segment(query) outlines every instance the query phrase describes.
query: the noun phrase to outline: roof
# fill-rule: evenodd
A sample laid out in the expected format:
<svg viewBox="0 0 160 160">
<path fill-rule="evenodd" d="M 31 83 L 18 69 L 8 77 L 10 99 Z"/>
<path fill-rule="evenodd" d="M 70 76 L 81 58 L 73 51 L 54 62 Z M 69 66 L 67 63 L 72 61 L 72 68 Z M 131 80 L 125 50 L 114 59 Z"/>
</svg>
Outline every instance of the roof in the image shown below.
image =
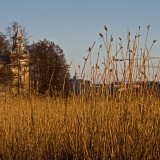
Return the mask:
<svg viewBox="0 0 160 160">
<path fill-rule="evenodd" d="M 23 56 L 29 56 L 29 54 L 28 50 L 26 50 L 22 48 L 20 48 L 19 52 L 20 50 L 20 55 Z M 16 48 L 12 51 L 11 51 L 10 55 L 11 57 L 17 55 L 17 51 Z"/>
<path fill-rule="evenodd" d="M 14 36 L 12 37 L 15 39 L 23 39 L 24 38 L 21 33 L 18 27 L 17 30 Z"/>
</svg>

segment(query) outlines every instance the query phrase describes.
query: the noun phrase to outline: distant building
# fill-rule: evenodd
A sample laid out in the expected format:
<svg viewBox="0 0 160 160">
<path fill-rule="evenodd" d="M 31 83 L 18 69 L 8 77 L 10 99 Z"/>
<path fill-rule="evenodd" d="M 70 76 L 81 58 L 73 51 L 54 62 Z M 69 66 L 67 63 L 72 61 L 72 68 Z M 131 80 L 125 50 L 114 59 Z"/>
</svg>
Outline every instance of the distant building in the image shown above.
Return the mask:
<svg viewBox="0 0 160 160">
<path fill-rule="evenodd" d="M 29 53 L 28 51 L 24 49 L 23 44 L 24 39 L 17 26 L 17 31 L 13 37 L 13 45 L 12 50 L 10 54 L 10 63 L 12 75 L 12 89 L 17 91 L 19 93 L 25 92 L 25 93 L 29 92 Z"/>
<path fill-rule="evenodd" d="M 24 93 L 28 94 L 29 92 L 29 52 L 26 50 L 25 50 L 23 46 L 24 38 L 19 30 L 18 26 L 17 29 L 17 30 L 12 38 L 13 40 L 13 44 L 12 49 L 9 55 L 7 56 L 2 56 L 0 59 L 0 68 L 2 73 L 6 73 L 8 75 L 1 76 L 1 80 L 2 79 L 5 77 L 8 81 L 7 88 L 8 86 L 13 93 L 17 93 L 19 94 Z M 5 82 L 4 79 L 3 82 Z"/>
<path fill-rule="evenodd" d="M 89 89 L 90 85 L 90 81 L 88 80 L 83 79 L 85 78 L 80 78 L 78 77 L 76 71 L 75 74 L 71 80 L 70 81 L 70 85 L 69 89 L 70 87 L 70 92 L 76 95 L 83 94 L 81 93 L 85 94 Z"/>
</svg>

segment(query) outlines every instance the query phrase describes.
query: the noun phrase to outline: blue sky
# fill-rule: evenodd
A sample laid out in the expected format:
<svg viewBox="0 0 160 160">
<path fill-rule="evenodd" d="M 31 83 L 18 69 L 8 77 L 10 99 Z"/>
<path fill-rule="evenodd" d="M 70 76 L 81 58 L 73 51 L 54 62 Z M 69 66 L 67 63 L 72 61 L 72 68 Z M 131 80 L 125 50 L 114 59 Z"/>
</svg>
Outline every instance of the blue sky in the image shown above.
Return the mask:
<svg viewBox="0 0 160 160">
<path fill-rule="evenodd" d="M 114 49 L 115 51 L 116 42 L 119 43 L 118 37 L 122 37 L 124 44 L 127 39 L 127 28 L 129 28 L 132 38 L 137 33 L 139 24 L 141 27 L 141 43 L 142 47 L 144 46 L 146 33 L 147 31 L 146 27 L 149 23 L 151 26 L 149 34 L 148 42 L 148 46 L 151 45 L 153 40 L 156 39 L 157 41 L 151 53 L 154 56 L 159 56 L 160 46 L 160 0 L 44 0 L 30 0 L 26 1 L 22 0 L 0 0 L 0 32 L 5 32 L 5 27 L 9 25 L 13 21 L 17 21 L 18 17 L 21 25 L 25 27 L 31 36 L 30 43 L 39 39 L 41 40 L 45 38 L 54 42 L 60 46 L 64 51 L 68 64 L 73 60 L 71 69 L 71 73 L 73 76 L 75 69 L 78 70 L 78 65 L 83 65 L 84 61 L 83 57 L 86 57 L 88 52 L 86 51 L 88 47 L 92 45 L 95 40 L 96 42 L 92 55 L 92 60 L 94 64 L 97 57 L 98 48 L 101 43 L 103 44 L 103 42 L 99 37 L 99 32 L 105 33 L 103 28 L 105 24 L 109 28 L 108 35 L 113 34 L 114 41 L 113 50 L 113 55 L 115 54 Z M 101 62 L 106 54 L 104 47 L 101 52 Z"/>
</svg>

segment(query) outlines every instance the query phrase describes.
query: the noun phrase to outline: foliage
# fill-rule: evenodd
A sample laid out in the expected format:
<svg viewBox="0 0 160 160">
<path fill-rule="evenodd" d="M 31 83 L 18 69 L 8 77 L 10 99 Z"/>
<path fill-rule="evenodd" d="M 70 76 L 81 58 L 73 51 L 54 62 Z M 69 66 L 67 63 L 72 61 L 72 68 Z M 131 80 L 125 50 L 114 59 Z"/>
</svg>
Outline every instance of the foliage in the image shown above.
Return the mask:
<svg viewBox="0 0 160 160">
<path fill-rule="evenodd" d="M 30 57 L 31 67 L 31 80 L 33 81 L 34 85 L 34 89 L 36 89 L 38 87 L 39 92 L 42 93 L 49 91 L 52 95 L 53 93 L 53 92 L 62 90 L 62 87 L 64 82 L 64 78 L 67 71 L 68 66 L 66 62 L 65 56 L 63 51 L 59 46 L 54 44 L 54 43 L 45 39 L 42 41 L 38 41 L 37 43 L 33 43 L 33 44 L 29 46 Z M 68 79 L 69 78 L 69 74 L 67 74 L 66 81 L 67 82 L 65 86 L 67 87 Z"/>
<path fill-rule="evenodd" d="M 6 67 L 6 64 L 10 63 L 9 62 L 9 56 L 8 58 L 9 52 L 9 42 L 4 34 L 0 32 L 0 84 L 2 84 L 6 86 L 10 84 L 11 83 L 10 79 L 11 77 L 11 73 L 8 67 Z"/>
<path fill-rule="evenodd" d="M 0 56 L 7 55 L 9 54 L 9 41 L 8 41 L 6 36 L 2 33 L 0 31 Z"/>
</svg>

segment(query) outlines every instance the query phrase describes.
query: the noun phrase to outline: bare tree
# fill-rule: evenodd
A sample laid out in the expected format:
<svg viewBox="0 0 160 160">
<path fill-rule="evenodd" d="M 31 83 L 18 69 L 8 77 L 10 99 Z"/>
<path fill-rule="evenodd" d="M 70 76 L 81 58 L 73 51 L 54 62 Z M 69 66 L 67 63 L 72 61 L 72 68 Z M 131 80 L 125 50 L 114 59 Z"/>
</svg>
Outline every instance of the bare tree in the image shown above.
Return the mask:
<svg viewBox="0 0 160 160">
<path fill-rule="evenodd" d="M 9 42 L 4 34 L 0 32 L 0 85 L 5 86 L 10 83 L 11 73 L 9 67 L 10 66 L 6 66 L 9 64 Z"/>
<path fill-rule="evenodd" d="M 36 43 L 34 43 L 30 46 L 29 47 L 30 56 L 31 68 L 31 79 L 34 85 L 34 89 L 36 89 L 37 87 L 39 93 L 44 93 L 48 90 L 50 94 L 53 94 L 53 92 L 59 94 L 59 93 L 63 88 L 63 84 L 68 65 L 66 61 L 64 53 L 62 49 L 57 45 L 56 46 L 54 42 L 47 41 L 49 40 L 44 39 L 43 41 L 39 41 Z M 68 73 L 66 78 L 65 81 L 65 93 L 67 93 L 70 74 Z"/>
<path fill-rule="evenodd" d="M 17 30 L 17 27 L 19 29 L 21 33 L 24 38 L 24 47 L 25 47 L 29 44 L 29 40 L 30 36 L 28 34 L 28 32 L 27 32 L 25 27 L 23 27 L 19 24 L 17 24 L 19 23 L 14 21 L 10 23 L 10 25 L 5 28 L 6 32 L 6 37 L 8 38 L 10 46 L 10 50 L 13 42 L 13 39 L 12 38 Z"/>
<path fill-rule="evenodd" d="M 9 41 L 7 39 L 6 35 L 4 35 L 4 34 L 0 32 L 0 56 L 8 55 L 9 51 Z"/>
</svg>

